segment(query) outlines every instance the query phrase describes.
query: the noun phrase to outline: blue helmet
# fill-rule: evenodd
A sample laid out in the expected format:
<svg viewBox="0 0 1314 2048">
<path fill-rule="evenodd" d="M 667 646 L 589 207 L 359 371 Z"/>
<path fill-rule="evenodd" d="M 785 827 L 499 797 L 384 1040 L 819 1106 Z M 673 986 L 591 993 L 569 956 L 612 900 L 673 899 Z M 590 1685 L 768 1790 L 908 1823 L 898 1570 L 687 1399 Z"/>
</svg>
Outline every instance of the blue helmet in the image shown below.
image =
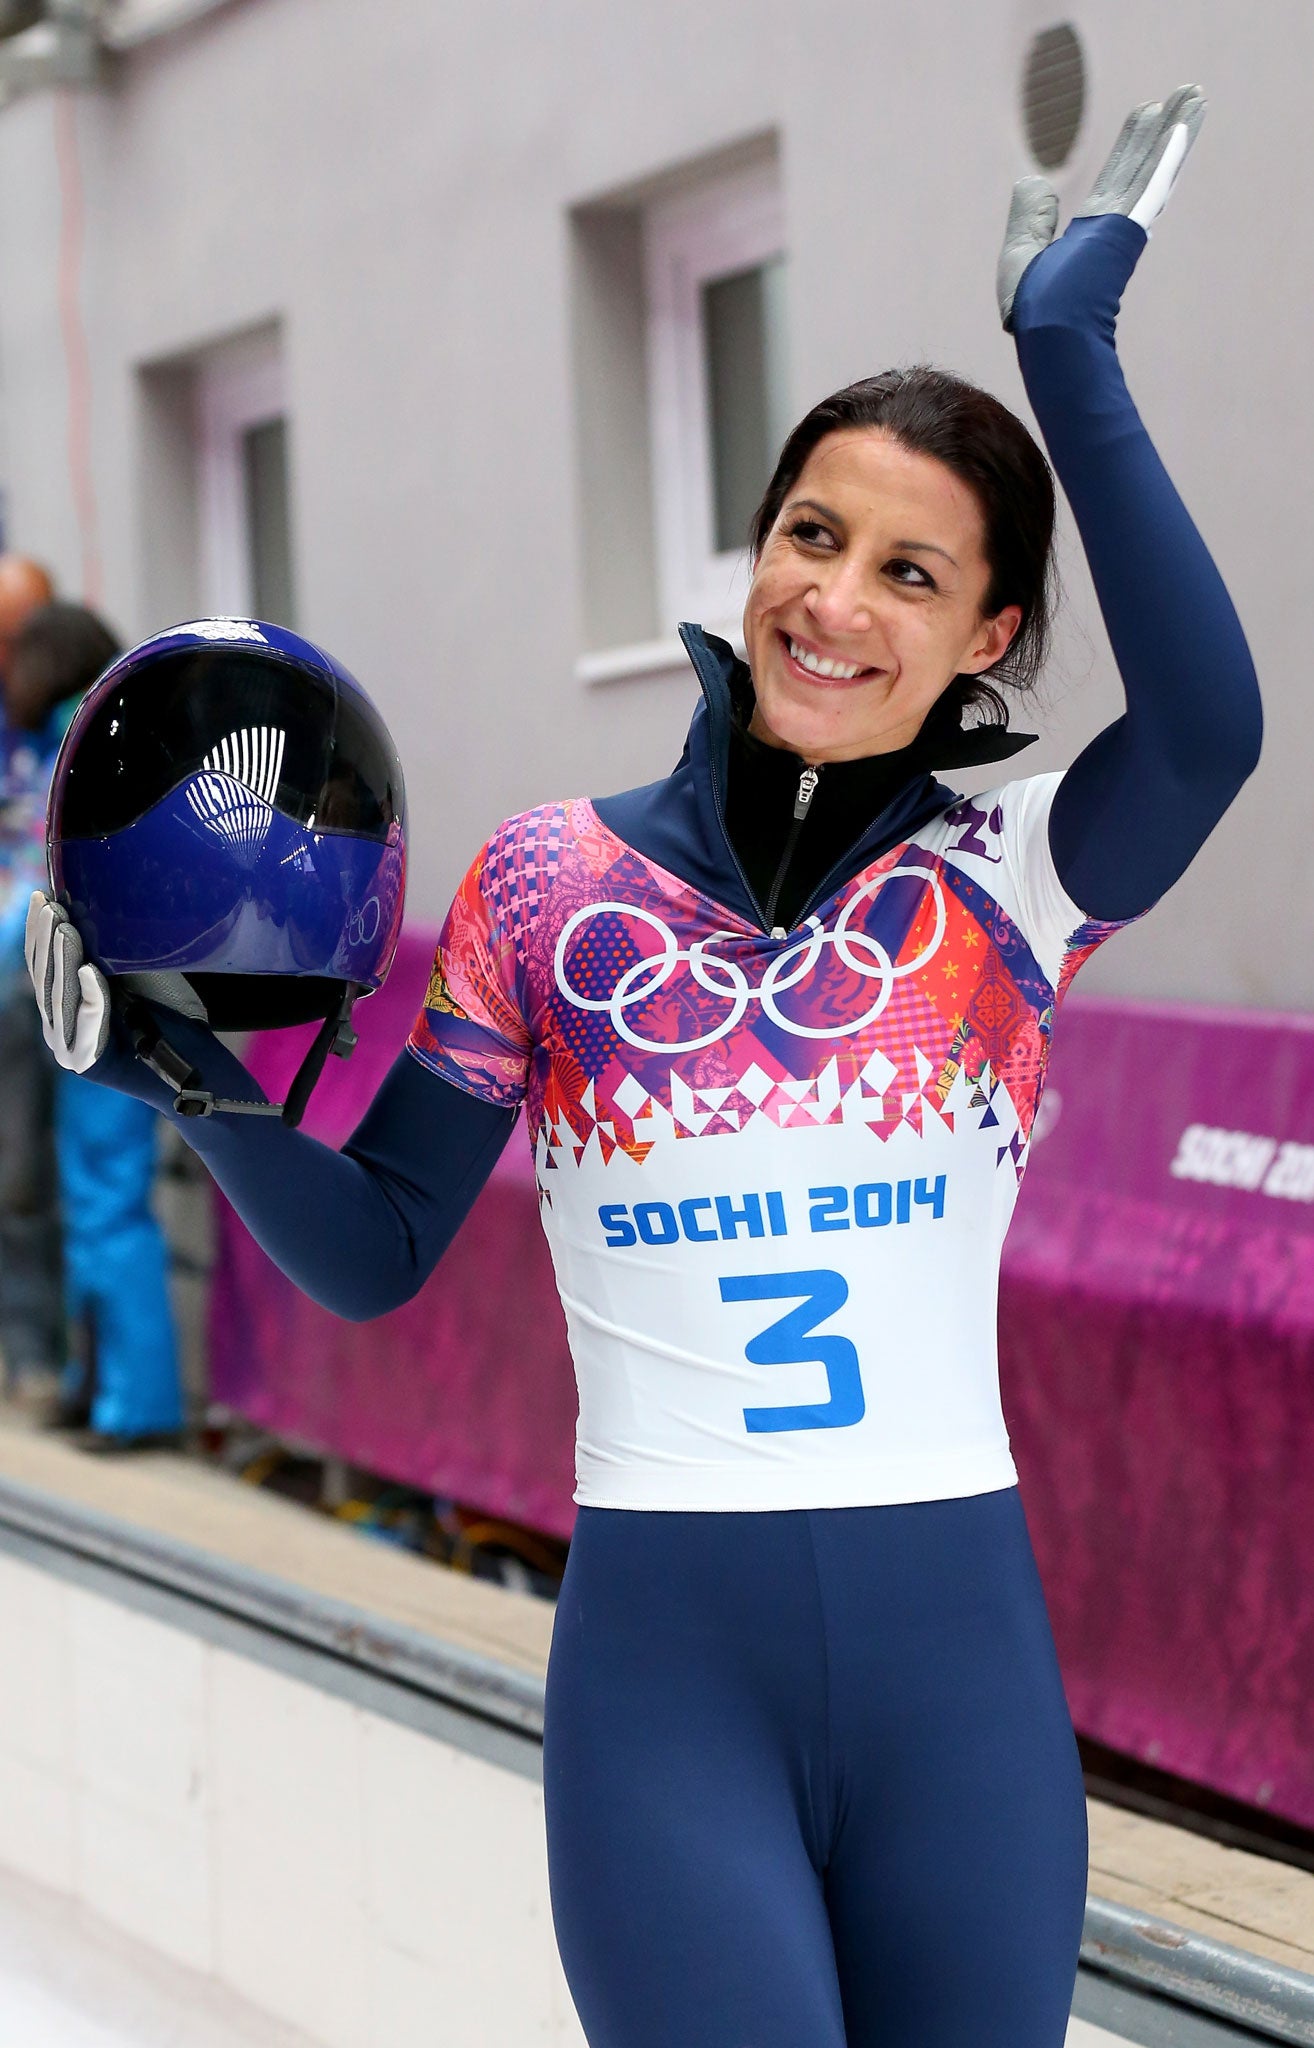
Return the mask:
<svg viewBox="0 0 1314 2048">
<path fill-rule="evenodd" d="M 286 629 L 252 620 L 199 620 L 158 633 L 117 659 L 93 685 L 71 723 L 55 767 L 48 814 L 47 845 L 51 885 L 79 929 L 88 957 L 127 991 L 206 1018 L 218 1030 L 249 1030 L 337 1018 L 345 1029 L 354 997 L 381 987 L 393 959 L 402 917 L 405 881 L 405 798 L 400 763 L 385 724 L 359 684 L 324 651 Z"/>
</svg>

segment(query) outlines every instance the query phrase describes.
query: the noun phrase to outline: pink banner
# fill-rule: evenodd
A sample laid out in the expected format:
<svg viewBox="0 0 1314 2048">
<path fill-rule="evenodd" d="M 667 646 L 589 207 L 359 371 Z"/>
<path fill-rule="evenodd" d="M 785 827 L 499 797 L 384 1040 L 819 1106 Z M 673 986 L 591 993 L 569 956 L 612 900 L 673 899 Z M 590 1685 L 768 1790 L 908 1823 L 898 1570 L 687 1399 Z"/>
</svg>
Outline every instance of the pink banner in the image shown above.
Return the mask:
<svg viewBox="0 0 1314 2048">
<path fill-rule="evenodd" d="M 1076 1001 L 1063 1011 L 1042 1125 L 1007 1248 L 1000 1314 L 1004 1397 L 1075 1720 L 1084 1734 L 1245 1801 L 1314 1826 L 1314 1020 Z"/>
<path fill-rule="evenodd" d="M 1299 1019 L 1077 1001 L 1065 1006 L 1033 1156 L 1006 1252 L 1000 1321 L 1005 1400 L 1075 1720 L 1088 1736 L 1314 1827 L 1314 1025 Z M 213 1396 L 272 1429 L 397 1479 L 563 1537 L 570 1533 L 575 1389 L 523 1136 L 518 1131 L 449 1255 L 412 1303 L 370 1325 L 342 1324 L 286 1284 L 225 1209 L 213 1301 Z M 361 1043 L 350 1063 L 331 1062 L 306 1126 L 335 1144 L 350 1131 L 403 1040 L 426 983 L 432 936 L 409 935 L 387 988 L 358 1009 Z M 259 1043 L 250 1062 L 271 1093 L 287 1083 L 305 1039 L 288 1032 Z"/>
</svg>

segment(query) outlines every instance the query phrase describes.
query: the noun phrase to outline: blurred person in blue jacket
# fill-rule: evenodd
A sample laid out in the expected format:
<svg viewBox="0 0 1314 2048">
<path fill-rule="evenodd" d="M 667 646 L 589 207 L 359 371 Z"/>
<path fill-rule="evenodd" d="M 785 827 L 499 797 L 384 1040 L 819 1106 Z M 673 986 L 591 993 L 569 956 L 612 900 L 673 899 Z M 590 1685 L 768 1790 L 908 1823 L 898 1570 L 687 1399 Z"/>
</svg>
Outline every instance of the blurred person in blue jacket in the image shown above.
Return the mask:
<svg viewBox="0 0 1314 2048">
<path fill-rule="evenodd" d="M 0 724 L 0 1357 L 11 1397 L 40 1420 L 50 1415 L 57 1402 L 64 1343 L 58 1203 L 53 1127 L 56 1067 L 25 1014 L 23 927 L 29 890 L 45 879 L 44 830 L 46 791 L 63 727 L 52 721 L 38 730 L 12 725 L 7 712 Z M 0 689 L 6 684 L 15 640 L 30 617 L 54 597 L 52 579 L 41 565 L 17 554 L 0 554 Z"/>
<path fill-rule="evenodd" d="M 52 1419 L 81 1422 L 90 1408 L 86 1448 L 112 1449 L 178 1437 L 183 1419 L 178 1357 L 167 1288 L 167 1248 L 150 1204 L 156 1164 L 156 1119 L 149 1107 L 61 1070 L 56 1094 L 55 1127 L 63 1242 L 65 1305 L 76 1353 L 63 1378 L 63 1400 Z M 3 676 L 7 725 L 15 741 L 13 757 L 32 757 L 26 773 L 41 825 L 31 834 L 29 867 L 14 895 L 18 908 L 6 901 L 3 936 L 22 962 L 22 923 L 30 890 L 45 882 L 44 823 L 46 796 L 60 740 L 83 693 L 121 649 L 102 619 L 83 605 L 53 601 L 32 614 L 15 637 Z"/>
</svg>

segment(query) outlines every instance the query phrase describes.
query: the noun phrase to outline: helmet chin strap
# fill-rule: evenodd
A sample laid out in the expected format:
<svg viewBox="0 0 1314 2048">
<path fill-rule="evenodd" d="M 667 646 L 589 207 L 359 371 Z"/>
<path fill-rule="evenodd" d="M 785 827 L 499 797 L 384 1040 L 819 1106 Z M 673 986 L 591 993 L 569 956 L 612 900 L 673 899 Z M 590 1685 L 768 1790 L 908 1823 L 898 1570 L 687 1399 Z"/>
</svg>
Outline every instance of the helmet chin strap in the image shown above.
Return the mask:
<svg viewBox="0 0 1314 2048">
<path fill-rule="evenodd" d="M 346 1059 L 358 1041 L 350 1020 L 354 1003 L 363 991 L 362 984 L 346 983 L 337 1006 L 328 1014 L 301 1064 L 282 1104 L 220 1097 L 204 1087 L 200 1073 L 166 1040 L 152 1014 L 136 994 L 130 994 L 121 1011 L 136 1056 L 174 1092 L 174 1112 L 187 1117 L 209 1116 L 217 1113 L 277 1116 L 289 1127 L 297 1127 L 330 1053 Z"/>
<path fill-rule="evenodd" d="M 283 1122 L 294 1127 L 299 1124 L 310 1095 L 330 1054 L 344 1059 L 350 1056 L 358 1041 L 350 1019 L 354 1002 L 362 992 L 361 984 L 347 983 L 337 1006 L 330 1012 L 307 1053 L 290 1087 L 281 1113 Z"/>
</svg>

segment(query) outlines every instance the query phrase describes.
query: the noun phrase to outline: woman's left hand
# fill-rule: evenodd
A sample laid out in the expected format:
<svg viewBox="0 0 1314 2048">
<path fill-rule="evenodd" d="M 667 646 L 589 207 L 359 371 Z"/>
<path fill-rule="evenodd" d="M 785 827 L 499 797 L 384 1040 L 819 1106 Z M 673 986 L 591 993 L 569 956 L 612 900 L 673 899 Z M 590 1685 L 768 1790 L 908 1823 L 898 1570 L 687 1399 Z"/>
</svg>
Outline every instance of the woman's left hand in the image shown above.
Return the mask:
<svg viewBox="0 0 1314 2048">
<path fill-rule="evenodd" d="M 1148 231 L 1161 212 L 1203 120 L 1207 104 L 1198 86 L 1184 85 L 1163 103 L 1149 103 L 1132 110 L 1091 192 L 1074 218 L 1121 213 Z M 1050 182 L 1033 175 L 1016 183 L 997 271 L 997 292 L 1004 329 L 1011 332 L 1014 297 L 1025 273 L 1053 240 L 1058 223 L 1059 197 Z"/>
</svg>

